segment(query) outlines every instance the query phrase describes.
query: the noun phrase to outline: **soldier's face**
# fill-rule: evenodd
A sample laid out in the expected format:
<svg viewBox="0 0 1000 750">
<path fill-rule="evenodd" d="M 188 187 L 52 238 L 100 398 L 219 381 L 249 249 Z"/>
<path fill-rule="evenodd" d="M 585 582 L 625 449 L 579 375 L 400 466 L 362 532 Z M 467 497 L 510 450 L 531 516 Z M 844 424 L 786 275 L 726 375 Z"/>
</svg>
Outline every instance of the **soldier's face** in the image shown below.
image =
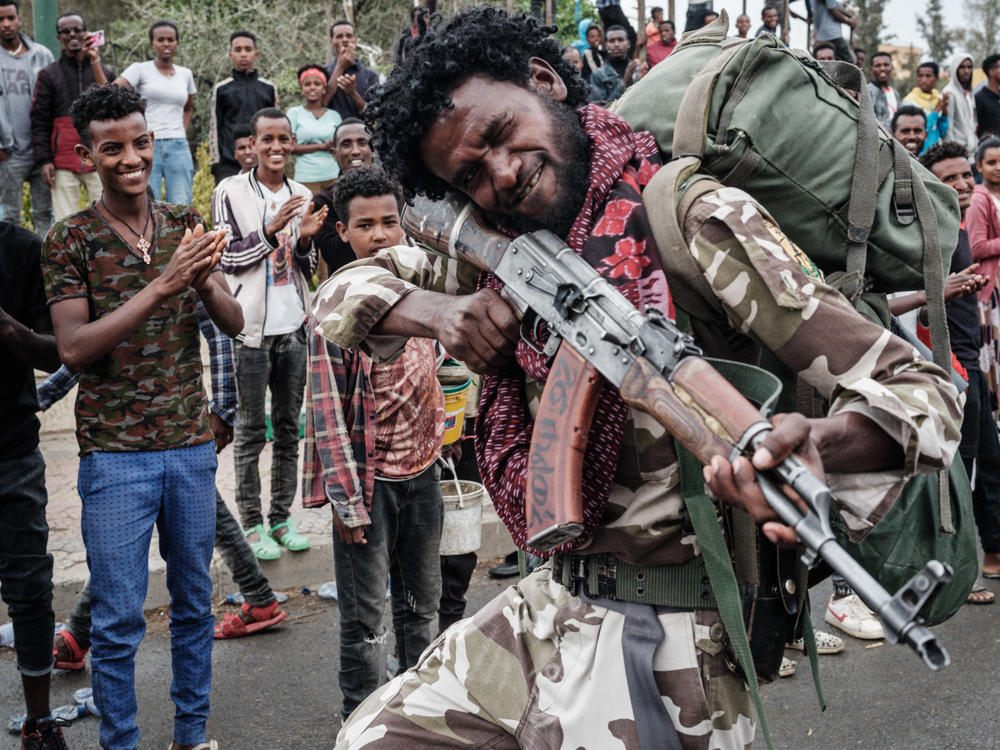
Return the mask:
<svg viewBox="0 0 1000 750">
<path fill-rule="evenodd" d="M 562 103 L 567 96 L 563 80 L 543 61 L 533 57 L 529 64 L 531 77 L 527 86 L 478 74 L 470 77 L 451 93 L 452 107 L 443 110 L 420 143 L 424 165 L 455 190 L 466 195 L 482 209 L 520 232 L 546 228 L 565 236 L 575 218 L 588 186 L 589 146 L 576 114 Z"/>
<path fill-rule="evenodd" d="M 102 184 L 103 190 L 132 196 L 145 193 L 151 164 L 153 159 L 153 136 L 148 130 L 144 114 L 134 112 L 123 118 L 112 120 L 96 120 L 89 123 L 90 147 L 78 144 L 77 152 L 86 166 L 94 166 Z"/>
</svg>

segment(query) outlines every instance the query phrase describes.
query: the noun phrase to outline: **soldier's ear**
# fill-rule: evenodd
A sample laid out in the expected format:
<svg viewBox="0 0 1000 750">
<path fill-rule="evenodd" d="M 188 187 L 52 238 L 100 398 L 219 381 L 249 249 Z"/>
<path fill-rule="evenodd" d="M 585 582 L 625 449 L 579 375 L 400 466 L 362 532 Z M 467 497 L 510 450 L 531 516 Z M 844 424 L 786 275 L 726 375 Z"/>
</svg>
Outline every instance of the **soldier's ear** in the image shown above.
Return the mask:
<svg viewBox="0 0 1000 750">
<path fill-rule="evenodd" d="M 538 57 L 530 57 L 529 62 L 529 86 L 538 93 L 560 102 L 565 101 L 567 94 L 567 88 L 562 78 L 547 61 Z"/>
<path fill-rule="evenodd" d="M 85 167 L 94 167 L 95 165 L 90 148 L 81 143 L 75 146 L 75 152 Z"/>
</svg>

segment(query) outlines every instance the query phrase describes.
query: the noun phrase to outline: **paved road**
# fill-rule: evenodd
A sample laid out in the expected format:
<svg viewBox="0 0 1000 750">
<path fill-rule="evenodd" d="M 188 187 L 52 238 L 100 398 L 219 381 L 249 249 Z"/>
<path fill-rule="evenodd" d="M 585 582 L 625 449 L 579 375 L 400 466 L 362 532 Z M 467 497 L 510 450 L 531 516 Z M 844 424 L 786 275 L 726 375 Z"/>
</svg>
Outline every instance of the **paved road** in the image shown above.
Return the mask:
<svg viewBox="0 0 1000 750">
<path fill-rule="evenodd" d="M 930 673 L 913 653 L 888 644 L 875 646 L 851 639 L 844 654 L 822 658 L 823 683 L 829 708 L 824 714 L 818 710 L 806 663 L 800 657 L 798 674 L 764 688 L 764 699 L 777 750 L 836 750 L 862 748 L 921 750 L 925 748 L 973 750 L 1000 748 L 1000 715 L 997 711 L 996 673 L 1000 658 L 1000 607 L 966 607 L 936 632 L 952 654 L 953 667 L 941 673 Z M 210 736 L 219 739 L 222 750 L 331 748 L 338 726 L 340 701 L 336 678 L 336 603 L 296 594 L 286 604 L 291 616 L 281 628 L 245 639 L 215 644 Z M 149 631 L 138 656 L 137 677 L 143 748 L 164 749 L 170 741 L 169 656 L 166 616 L 161 609 L 148 612 Z M 0 648 L 0 701 L 4 718 L 20 704 L 19 684 L 10 650 Z M 97 719 L 87 717 L 66 732 L 72 750 L 97 748 Z M 89 671 L 79 674 L 57 673 L 53 680 L 54 705 L 69 701 L 73 690 L 89 684 Z M 477 570 L 470 592 L 470 609 L 481 606 L 500 590 L 502 584 L 486 577 L 484 562 Z M 814 611 L 821 611 L 827 594 L 822 586 L 813 591 Z M 19 747 L 15 738 L 0 738 L 1 750 Z"/>
</svg>

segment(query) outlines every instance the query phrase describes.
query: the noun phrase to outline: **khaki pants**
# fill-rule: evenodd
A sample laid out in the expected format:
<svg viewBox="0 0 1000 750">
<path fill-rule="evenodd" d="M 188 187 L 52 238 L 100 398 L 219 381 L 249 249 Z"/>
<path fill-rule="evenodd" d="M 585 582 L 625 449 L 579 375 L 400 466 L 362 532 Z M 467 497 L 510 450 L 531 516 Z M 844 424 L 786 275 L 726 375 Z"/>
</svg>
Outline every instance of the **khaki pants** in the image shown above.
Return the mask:
<svg viewBox="0 0 1000 750">
<path fill-rule="evenodd" d="M 79 211 L 80 186 L 86 189 L 88 199 L 92 202 L 99 200 L 102 193 L 102 188 L 100 180 L 96 172 L 91 172 L 79 174 L 66 169 L 56 169 L 52 194 L 52 205 L 54 221 L 59 221 Z"/>
</svg>

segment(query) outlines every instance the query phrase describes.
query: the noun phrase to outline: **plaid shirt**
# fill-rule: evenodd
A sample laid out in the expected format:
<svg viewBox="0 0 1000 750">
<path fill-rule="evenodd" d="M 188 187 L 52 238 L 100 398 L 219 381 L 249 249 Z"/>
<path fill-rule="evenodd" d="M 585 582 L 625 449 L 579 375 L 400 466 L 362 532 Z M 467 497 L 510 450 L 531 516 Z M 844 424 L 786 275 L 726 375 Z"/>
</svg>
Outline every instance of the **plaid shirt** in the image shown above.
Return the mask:
<svg viewBox="0 0 1000 750">
<path fill-rule="evenodd" d="M 237 399 L 232 340 L 216 327 L 201 302 L 197 304 L 198 320 L 200 329 L 209 347 L 212 391 L 213 398 L 210 403 L 211 409 L 224 421 L 231 426 L 235 423 L 237 411 Z M 36 387 L 40 410 L 44 411 L 63 398 L 78 381 L 79 375 L 62 366 Z"/>
<path fill-rule="evenodd" d="M 376 410 L 370 378 L 372 362 L 368 356 L 356 351 L 344 350 L 325 340 L 315 328 L 315 320 L 311 318 L 309 328 L 310 334 L 308 376 L 306 386 L 306 417 L 303 471 L 303 506 L 318 507 L 330 502 L 346 526 L 358 527 L 370 524 L 369 508 L 374 487 L 375 429 Z"/>
</svg>

